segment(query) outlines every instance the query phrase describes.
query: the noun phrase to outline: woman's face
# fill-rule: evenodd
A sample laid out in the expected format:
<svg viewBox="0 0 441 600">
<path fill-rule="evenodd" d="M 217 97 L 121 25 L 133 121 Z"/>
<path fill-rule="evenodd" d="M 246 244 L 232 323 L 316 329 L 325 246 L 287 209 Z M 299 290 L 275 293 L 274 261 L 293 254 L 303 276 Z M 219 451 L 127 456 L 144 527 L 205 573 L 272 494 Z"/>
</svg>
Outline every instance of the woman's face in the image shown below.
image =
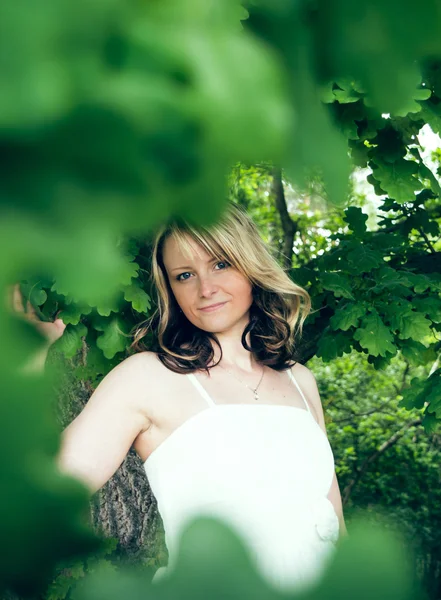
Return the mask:
<svg viewBox="0 0 441 600">
<path fill-rule="evenodd" d="M 251 284 L 240 272 L 225 261 L 221 262 L 211 256 L 198 244 L 191 238 L 187 236 L 192 249 L 192 254 L 190 258 L 183 254 L 174 240 L 170 237 L 166 239 L 163 249 L 163 259 L 172 291 L 180 308 L 191 323 L 200 329 L 214 333 L 220 333 L 228 330 L 238 325 L 245 327 L 249 320 L 249 309 L 253 301 Z M 202 309 L 218 303 L 222 305 L 209 310 Z"/>
</svg>

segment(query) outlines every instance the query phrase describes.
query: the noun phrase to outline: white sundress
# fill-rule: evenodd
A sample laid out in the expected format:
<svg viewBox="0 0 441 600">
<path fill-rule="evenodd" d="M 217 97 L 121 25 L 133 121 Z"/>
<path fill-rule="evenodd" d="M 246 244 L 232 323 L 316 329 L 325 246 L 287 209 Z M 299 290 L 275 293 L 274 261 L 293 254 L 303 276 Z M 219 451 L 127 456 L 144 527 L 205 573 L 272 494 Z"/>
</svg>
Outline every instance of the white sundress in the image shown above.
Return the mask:
<svg viewBox="0 0 441 600">
<path fill-rule="evenodd" d="M 209 405 L 189 418 L 166 438 L 150 455 L 143 465 L 162 518 L 169 557 L 168 566 L 159 568 L 152 581 L 158 582 L 172 571 L 176 561 L 181 531 L 196 516 L 213 516 L 221 519 L 238 533 L 249 551 L 255 568 L 267 582 L 282 591 L 302 590 L 318 582 L 335 550 L 339 534 L 339 521 L 333 506 L 327 497 L 333 479 L 335 466 L 333 452 L 327 437 L 313 416 L 304 395 L 291 371 L 286 371 L 304 399 L 306 409 L 283 405 L 257 404 L 215 404 L 194 374 L 186 375 Z"/>
</svg>

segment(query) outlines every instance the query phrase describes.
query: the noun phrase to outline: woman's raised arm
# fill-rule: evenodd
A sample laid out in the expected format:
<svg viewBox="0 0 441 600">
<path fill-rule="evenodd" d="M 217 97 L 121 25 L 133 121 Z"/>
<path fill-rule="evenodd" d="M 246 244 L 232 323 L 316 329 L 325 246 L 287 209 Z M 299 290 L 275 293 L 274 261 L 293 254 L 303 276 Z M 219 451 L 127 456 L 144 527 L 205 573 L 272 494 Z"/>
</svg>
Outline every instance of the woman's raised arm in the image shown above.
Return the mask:
<svg viewBox="0 0 441 600">
<path fill-rule="evenodd" d="M 146 362 L 144 354 L 136 354 L 123 361 L 108 373 L 98 386 L 82 411 L 62 433 L 62 444 L 58 459 L 59 469 L 79 479 L 87 485 L 93 494 L 106 483 L 120 466 L 137 436 L 149 427 L 149 420 L 141 409 L 140 399 L 147 389 L 145 376 Z"/>
<path fill-rule="evenodd" d="M 60 470 L 80 480 L 94 493 L 106 483 L 120 466 L 137 436 L 151 424 L 144 410 L 147 390 L 151 389 L 151 380 L 147 383 L 149 366 L 155 355 L 144 352 L 128 357 L 108 373 L 100 383 L 81 412 L 62 433 L 62 441 L 59 455 L 57 460 Z M 8 303 L 14 312 L 33 324 L 46 339 L 47 343 L 35 357 L 21 369 L 23 374 L 42 371 L 49 347 L 63 334 L 65 326 L 61 319 L 57 319 L 53 322 L 41 322 L 29 302 L 25 313 L 23 300 L 18 283 L 9 289 Z"/>
</svg>

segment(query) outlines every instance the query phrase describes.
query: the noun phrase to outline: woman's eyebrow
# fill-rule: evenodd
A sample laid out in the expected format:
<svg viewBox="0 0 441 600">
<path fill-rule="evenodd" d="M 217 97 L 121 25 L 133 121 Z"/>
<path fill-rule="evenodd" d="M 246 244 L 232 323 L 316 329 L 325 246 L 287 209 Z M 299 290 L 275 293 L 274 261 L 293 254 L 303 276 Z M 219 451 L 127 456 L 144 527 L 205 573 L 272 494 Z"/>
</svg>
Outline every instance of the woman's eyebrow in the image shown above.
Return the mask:
<svg viewBox="0 0 441 600">
<path fill-rule="evenodd" d="M 176 267 L 172 269 L 171 268 L 171 272 L 175 271 L 176 270 L 185 269 L 189 269 L 193 268 L 193 266 L 189 266 L 188 265 L 184 266 Z M 207 261 L 207 263 L 210 263 L 220 259 L 217 258 L 215 257 Z"/>
</svg>

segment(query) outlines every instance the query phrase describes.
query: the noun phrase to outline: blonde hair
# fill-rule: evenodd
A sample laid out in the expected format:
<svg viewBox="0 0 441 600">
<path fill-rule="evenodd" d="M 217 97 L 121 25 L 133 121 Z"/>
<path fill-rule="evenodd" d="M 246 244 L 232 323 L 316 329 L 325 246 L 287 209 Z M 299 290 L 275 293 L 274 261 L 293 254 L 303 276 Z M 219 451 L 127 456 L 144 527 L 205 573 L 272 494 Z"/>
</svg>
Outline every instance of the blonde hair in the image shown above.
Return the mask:
<svg viewBox="0 0 441 600">
<path fill-rule="evenodd" d="M 268 250 L 251 218 L 235 204 L 229 203 L 228 208 L 217 223 L 208 227 L 194 226 L 183 220 L 176 219 L 163 226 L 157 233 L 153 244 L 151 276 L 157 292 L 157 308 L 149 319 L 140 324 L 134 334 L 134 340 L 130 347 L 137 351 L 154 350 L 165 366 L 178 373 L 187 373 L 202 369 L 207 369 L 215 354 L 210 339 L 219 346 L 222 358 L 222 350 L 215 334 L 199 329 L 190 322 L 180 310 L 170 286 L 163 260 L 163 250 L 166 239 L 172 237 L 182 251 L 191 255 L 191 249 L 187 235 L 203 248 L 211 257 L 227 262 L 245 276 L 252 285 L 253 302 L 250 308 L 250 320 L 242 335 L 242 345 L 253 354 L 257 361 L 276 370 L 284 370 L 293 366 L 297 337 L 301 335 L 304 322 L 311 310 L 311 300 L 307 291 L 292 281 Z M 141 341 L 148 336 L 152 339 L 149 348 Z M 246 335 L 250 333 L 250 347 L 247 343 Z"/>
</svg>

